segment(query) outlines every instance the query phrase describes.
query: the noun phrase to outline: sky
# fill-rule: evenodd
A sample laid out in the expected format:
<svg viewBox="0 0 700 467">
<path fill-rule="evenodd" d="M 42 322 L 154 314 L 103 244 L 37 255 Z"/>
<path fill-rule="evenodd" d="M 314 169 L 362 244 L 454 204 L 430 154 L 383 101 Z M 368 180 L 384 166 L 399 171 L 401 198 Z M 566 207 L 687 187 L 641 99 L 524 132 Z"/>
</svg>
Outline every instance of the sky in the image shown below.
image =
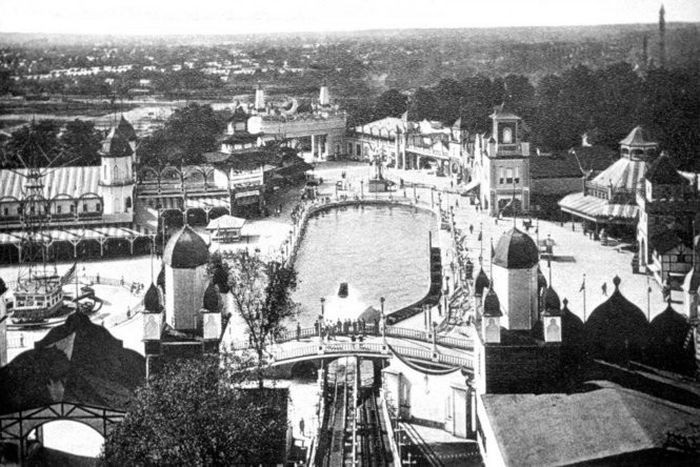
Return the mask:
<svg viewBox="0 0 700 467">
<path fill-rule="evenodd" d="M 659 0 L 341 0 L 108 0 L 0 0 L 0 32 L 33 32 L 79 34 L 159 35 L 168 34 L 237 34 L 315 31 L 347 31 L 373 29 L 583 25 L 633 23 L 654 23 L 658 20 Z M 700 22 L 700 0 L 665 0 L 666 21 Z"/>
</svg>

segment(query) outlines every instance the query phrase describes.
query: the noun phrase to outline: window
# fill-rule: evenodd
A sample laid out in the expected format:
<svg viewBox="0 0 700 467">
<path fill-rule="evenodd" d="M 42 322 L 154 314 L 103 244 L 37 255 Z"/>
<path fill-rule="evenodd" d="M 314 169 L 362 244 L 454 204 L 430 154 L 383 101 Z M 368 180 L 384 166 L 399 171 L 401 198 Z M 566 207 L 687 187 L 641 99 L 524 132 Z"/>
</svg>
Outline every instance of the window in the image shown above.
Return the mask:
<svg viewBox="0 0 700 467">
<path fill-rule="evenodd" d="M 87 212 L 88 211 L 88 207 L 87 203 L 83 203 L 83 212 Z"/>
<path fill-rule="evenodd" d="M 515 172 L 514 183 L 518 184 L 520 181 L 519 166 L 516 166 L 515 168 Z"/>
<path fill-rule="evenodd" d="M 8 216 L 8 212 L 9 212 L 8 208 L 5 207 L 4 210 L 4 216 Z"/>
<path fill-rule="evenodd" d="M 132 202 L 131 197 L 127 197 L 125 201 L 125 212 L 129 212 L 128 211 L 132 206 Z"/>
<path fill-rule="evenodd" d="M 503 131 L 502 136 L 502 140 L 504 144 L 512 144 L 512 130 L 513 129 L 505 127 Z"/>
<path fill-rule="evenodd" d="M 36 206 L 32 205 L 30 207 L 30 214 L 35 214 L 35 207 Z"/>
<path fill-rule="evenodd" d="M 62 206 L 61 205 L 57 205 L 56 210 L 57 214 L 61 214 L 62 210 Z"/>
<path fill-rule="evenodd" d="M 17 207 L 16 210 L 17 215 L 20 215 L 21 213 L 21 208 L 19 207 Z"/>
<path fill-rule="evenodd" d="M 508 168 L 506 171 L 506 183 L 508 184 L 512 184 L 513 182 L 513 170 L 512 168 Z"/>
<path fill-rule="evenodd" d="M 347 146 L 348 151 L 348 155 L 352 155 L 352 151 L 353 147 L 352 143 L 348 143 Z"/>
<path fill-rule="evenodd" d="M 505 170 L 501 168 L 499 172 L 500 173 L 499 180 L 499 184 L 504 184 L 505 174 Z"/>
<path fill-rule="evenodd" d="M 361 154 L 361 146 L 358 142 L 358 144 L 356 144 L 356 151 L 355 155 L 358 156 L 362 155 Z"/>
<path fill-rule="evenodd" d="M 100 203 L 96 203 L 96 208 L 95 206 L 96 212 L 100 212 L 101 208 L 101 207 Z"/>
<path fill-rule="evenodd" d="M 113 175 L 113 179 L 115 180 L 119 180 L 119 169 L 117 165 L 115 165 L 114 168 Z"/>
<path fill-rule="evenodd" d="M 70 207 L 70 211 L 71 213 L 75 213 L 76 206 L 73 204 L 71 204 Z"/>
</svg>

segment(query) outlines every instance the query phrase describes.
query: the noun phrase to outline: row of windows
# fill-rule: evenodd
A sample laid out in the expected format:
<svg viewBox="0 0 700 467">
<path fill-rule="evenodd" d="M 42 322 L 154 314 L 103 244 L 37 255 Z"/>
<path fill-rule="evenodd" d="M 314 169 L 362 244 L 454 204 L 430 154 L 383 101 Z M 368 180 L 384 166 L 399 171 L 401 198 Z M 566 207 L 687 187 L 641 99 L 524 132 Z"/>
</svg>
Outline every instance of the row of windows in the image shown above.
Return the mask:
<svg viewBox="0 0 700 467">
<path fill-rule="evenodd" d="M 57 205 L 55 213 L 58 214 L 63 214 L 63 205 Z M 35 206 L 33 205 L 29 207 L 29 214 L 36 214 L 37 210 Z M 89 212 L 89 206 L 86 202 L 82 206 L 82 212 Z M 101 204 L 96 202 L 95 207 L 95 212 L 99 212 L 101 209 Z M 5 207 L 3 211 L 4 216 L 9 216 L 10 214 L 9 208 Z M 71 203 L 69 211 L 71 213 L 75 213 L 76 206 Z M 22 215 L 22 208 L 17 206 L 16 211 L 16 215 Z M 39 209 L 38 211 L 41 213 L 46 213 L 45 209 Z M 130 198 L 128 200 L 127 207 L 130 207 L 131 203 Z"/>
<path fill-rule="evenodd" d="M 504 184 L 516 184 L 520 183 L 520 174 L 519 167 L 516 166 L 515 168 L 501 168 L 499 172 L 499 184 L 503 185 Z"/>
</svg>

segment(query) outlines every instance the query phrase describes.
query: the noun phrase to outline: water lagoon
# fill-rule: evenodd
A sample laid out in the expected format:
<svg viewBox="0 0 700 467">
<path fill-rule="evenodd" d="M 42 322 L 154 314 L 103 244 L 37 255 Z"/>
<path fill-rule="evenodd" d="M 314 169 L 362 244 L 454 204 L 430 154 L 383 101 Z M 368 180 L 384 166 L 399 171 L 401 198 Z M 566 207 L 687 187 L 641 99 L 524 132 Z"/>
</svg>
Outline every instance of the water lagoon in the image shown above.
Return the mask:
<svg viewBox="0 0 700 467">
<path fill-rule="evenodd" d="M 303 327 L 312 326 L 320 311 L 320 297 L 326 298 L 325 317 L 330 320 L 356 318 L 369 306 L 379 309 L 380 297 L 386 297 L 386 311 L 390 312 L 409 305 L 423 298 L 427 292 L 430 284 L 429 259 L 429 232 L 436 233 L 436 216 L 431 212 L 406 206 L 395 206 L 368 205 L 361 207 L 334 208 L 319 213 L 308 220 L 307 228 L 296 258 L 295 264 L 298 274 L 298 285 L 293 297 L 302 307 L 298 319 Z M 349 292 L 347 298 L 338 298 L 338 290 L 341 282 L 348 283 Z"/>
</svg>

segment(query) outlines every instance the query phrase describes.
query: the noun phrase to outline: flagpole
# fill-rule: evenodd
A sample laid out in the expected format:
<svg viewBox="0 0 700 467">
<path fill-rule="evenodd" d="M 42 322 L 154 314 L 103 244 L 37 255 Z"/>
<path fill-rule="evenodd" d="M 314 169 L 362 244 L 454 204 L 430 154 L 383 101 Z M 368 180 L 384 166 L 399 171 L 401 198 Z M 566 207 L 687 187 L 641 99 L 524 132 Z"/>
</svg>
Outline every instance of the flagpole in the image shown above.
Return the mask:
<svg viewBox="0 0 700 467">
<path fill-rule="evenodd" d="M 649 323 L 651 321 L 650 312 L 650 299 L 651 289 L 649 281 L 649 277 L 647 274 L 646 278 L 647 286 L 647 315 Z"/>
</svg>

